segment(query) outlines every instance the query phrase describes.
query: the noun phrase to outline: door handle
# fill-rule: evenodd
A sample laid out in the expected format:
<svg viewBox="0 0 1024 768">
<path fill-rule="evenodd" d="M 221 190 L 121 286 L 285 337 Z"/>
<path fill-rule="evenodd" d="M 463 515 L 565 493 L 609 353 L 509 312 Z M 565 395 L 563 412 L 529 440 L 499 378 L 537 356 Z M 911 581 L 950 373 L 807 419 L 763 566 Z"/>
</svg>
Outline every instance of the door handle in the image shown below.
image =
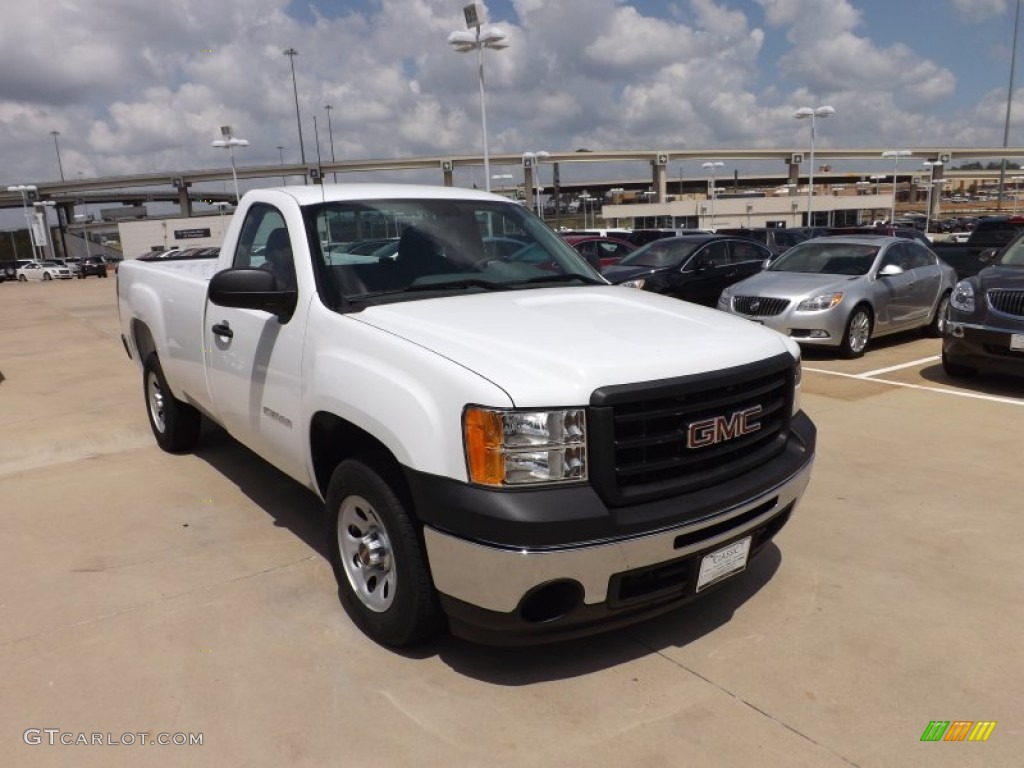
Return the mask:
<svg viewBox="0 0 1024 768">
<path fill-rule="evenodd" d="M 215 324 L 210 328 L 215 335 L 228 338 L 233 338 L 233 333 L 227 321 Z"/>
</svg>

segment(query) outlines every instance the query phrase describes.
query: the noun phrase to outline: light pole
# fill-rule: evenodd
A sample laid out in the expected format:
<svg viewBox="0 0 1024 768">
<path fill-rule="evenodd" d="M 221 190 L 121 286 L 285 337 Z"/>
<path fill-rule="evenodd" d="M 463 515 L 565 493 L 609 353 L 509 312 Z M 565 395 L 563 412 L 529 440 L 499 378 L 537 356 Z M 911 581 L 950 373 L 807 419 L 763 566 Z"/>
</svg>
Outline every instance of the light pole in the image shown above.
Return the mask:
<svg viewBox="0 0 1024 768">
<path fill-rule="evenodd" d="M 331 111 L 335 108 L 329 104 L 324 106 L 325 111 L 327 112 L 329 127 L 329 138 L 330 142 L 332 163 L 336 162 L 333 136 L 333 132 L 331 116 Z M 336 171 L 332 172 L 334 182 L 337 183 Z"/>
<path fill-rule="evenodd" d="M 1016 175 L 1011 177 L 1011 179 L 1014 183 L 1014 198 L 1013 215 L 1016 216 L 1017 212 L 1017 202 L 1019 195 L 1019 188 L 1020 182 L 1024 177 L 1020 175 Z"/>
<path fill-rule="evenodd" d="M 682 200 L 683 198 L 684 187 L 683 174 L 683 164 L 678 165 L 679 185 L 679 199 Z"/>
<path fill-rule="evenodd" d="M 724 166 L 724 163 L 720 161 L 707 161 L 702 163 L 702 167 L 710 172 L 710 204 L 711 230 L 715 231 L 715 200 L 717 196 L 716 173 L 716 169 Z"/>
<path fill-rule="evenodd" d="M 300 148 L 300 156 L 302 164 L 305 165 L 306 161 L 302 133 L 300 113 L 294 62 L 294 58 L 299 52 L 293 48 L 289 48 L 282 53 L 290 58 L 294 98 Z"/>
<path fill-rule="evenodd" d="M 535 208 L 538 215 L 543 217 L 540 195 L 543 189 L 540 182 L 540 163 L 549 158 L 550 154 L 546 151 L 540 151 L 536 152 L 525 152 L 522 156 L 522 160 L 524 168 L 533 168 L 535 195 Z"/>
<path fill-rule="evenodd" d="M 940 167 L 944 164 L 940 161 L 932 161 L 928 160 L 923 162 L 923 165 L 929 169 L 929 179 L 926 197 L 926 215 L 925 234 L 927 234 L 930 228 L 933 189 L 935 185 L 934 172 L 936 166 Z"/>
<path fill-rule="evenodd" d="M 232 134 L 232 130 L 230 126 L 221 126 L 222 135 L 226 137 L 220 140 L 216 140 L 211 143 L 211 147 L 216 148 L 225 148 L 229 151 L 234 187 L 235 196 L 237 205 L 240 197 L 233 151 L 235 147 L 245 147 L 249 145 L 248 140 L 236 138 Z"/>
<path fill-rule="evenodd" d="M 283 145 L 279 145 L 276 147 L 279 151 L 280 161 L 281 166 L 284 167 L 284 162 L 283 151 L 285 147 Z M 285 186 L 287 185 L 286 177 L 283 174 L 281 178 L 282 180 L 282 185 Z"/>
<path fill-rule="evenodd" d="M 490 192 L 490 176 L 485 101 L 485 86 L 483 56 L 483 49 L 501 50 L 508 47 L 505 34 L 495 27 L 490 27 L 482 31 L 481 27 L 484 20 L 480 16 L 481 6 L 477 4 L 469 4 L 463 10 L 468 29 L 475 29 L 475 34 L 461 30 L 453 31 L 448 37 L 447 41 L 458 53 L 468 53 L 475 50 L 478 56 L 478 76 L 481 111 L 481 120 L 483 144 L 484 173 L 486 190 Z"/>
<path fill-rule="evenodd" d="M 218 201 L 212 204 L 219 209 L 219 218 L 221 242 L 223 242 L 225 229 L 224 220 L 224 212 L 225 208 L 230 207 L 230 203 L 223 201 Z"/>
<path fill-rule="evenodd" d="M 33 249 L 33 258 L 38 259 L 38 255 L 35 249 L 37 244 L 32 224 L 32 221 L 28 206 L 28 193 L 36 193 L 38 188 L 34 185 L 14 185 L 6 187 L 8 192 L 20 192 L 23 206 L 23 211 L 29 236 Z"/>
<path fill-rule="evenodd" d="M 795 111 L 792 116 L 797 119 L 803 119 L 810 118 L 811 123 L 810 140 L 809 165 L 808 199 L 807 210 L 807 226 L 813 226 L 812 213 L 814 165 L 815 137 L 816 131 L 815 118 L 825 118 L 835 114 L 835 109 L 829 105 L 824 105 L 816 108 L 803 107 Z"/>
<path fill-rule="evenodd" d="M 54 130 L 49 133 L 53 136 L 61 182 L 65 181 L 65 179 L 61 161 L 60 151 L 58 141 L 59 131 Z"/>
<path fill-rule="evenodd" d="M 88 213 L 84 214 L 75 214 L 74 219 L 82 224 L 86 250 L 86 255 L 87 259 L 91 257 L 91 250 L 87 227 L 89 218 Z"/>
<path fill-rule="evenodd" d="M 892 158 L 894 161 L 894 166 L 892 192 L 892 197 L 890 223 L 895 222 L 896 202 L 897 197 L 898 165 L 900 157 L 907 157 L 912 155 L 912 152 L 908 150 L 897 149 L 895 150 L 888 150 L 881 153 L 881 158 Z"/>
<path fill-rule="evenodd" d="M 1004 126 L 1003 145 L 1004 149 L 1008 146 L 1009 130 L 1010 126 L 1014 83 L 1014 75 L 1016 58 L 1019 23 L 1021 8 L 1021 0 L 1017 0 L 1014 24 L 1014 30 L 1011 56 L 1008 91 Z M 997 207 L 1001 209 L 1006 168 L 1007 164 L 1004 156 L 1000 164 L 999 190 L 998 194 Z"/>
</svg>

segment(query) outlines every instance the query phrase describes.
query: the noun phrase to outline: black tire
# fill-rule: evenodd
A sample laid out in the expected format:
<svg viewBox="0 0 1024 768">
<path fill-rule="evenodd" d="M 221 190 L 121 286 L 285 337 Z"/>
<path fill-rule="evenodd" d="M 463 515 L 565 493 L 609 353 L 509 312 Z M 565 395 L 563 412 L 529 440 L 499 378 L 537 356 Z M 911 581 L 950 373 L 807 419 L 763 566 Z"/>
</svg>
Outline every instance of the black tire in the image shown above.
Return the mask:
<svg viewBox="0 0 1024 768">
<path fill-rule="evenodd" d="M 27 282 L 27 278 L 25 275 L 21 275 L 19 276 L 18 277 L 18 281 L 21 282 Z"/>
<path fill-rule="evenodd" d="M 44 281 L 48 281 L 53 279 L 51 274 L 48 272 L 44 272 L 42 280 L 43 279 Z"/>
<path fill-rule="evenodd" d="M 429 569 L 420 528 L 396 490 L 398 480 L 359 460 L 345 460 L 333 471 L 326 499 L 326 524 L 329 556 L 339 587 L 340 601 L 353 622 L 370 638 L 383 645 L 396 648 L 413 645 L 429 638 L 444 629 L 444 618 Z"/>
<path fill-rule="evenodd" d="M 147 416 L 156 441 L 163 450 L 172 453 L 180 453 L 190 451 L 199 440 L 202 422 L 201 415 L 195 408 L 175 398 L 170 390 L 156 354 L 152 352 L 145 362 L 143 370 L 143 385 Z"/>
<path fill-rule="evenodd" d="M 978 369 L 968 366 L 953 362 L 948 358 L 945 352 L 942 353 L 942 366 L 947 375 L 953 378 L 969 378 L 974 376 L 978 373 Z"/>
<path fill-rule="evenodd" d="M 98 275 L 100 276 L 98 277 L 105 278 L 108 276 L 105 270 Z"/>
<path fill-rule="evenodd" d="M 840 356 L 846 359 L 852 359 L 861 357 L 869 344 L 873 325 L 872 313 L 868 307 L 862 304 L 855 307 L 847 322 L 840 349 Z"/>
<path fill-rule="evenodd" d="M 939 338 L 943 336 L 947 317 L 950 298 L 950 293 L 946 292 L 941 297 L 937 305 L 935 313 L 928 325 L 924 329 L 925 336 L 932 338 Z"/>
</svg>

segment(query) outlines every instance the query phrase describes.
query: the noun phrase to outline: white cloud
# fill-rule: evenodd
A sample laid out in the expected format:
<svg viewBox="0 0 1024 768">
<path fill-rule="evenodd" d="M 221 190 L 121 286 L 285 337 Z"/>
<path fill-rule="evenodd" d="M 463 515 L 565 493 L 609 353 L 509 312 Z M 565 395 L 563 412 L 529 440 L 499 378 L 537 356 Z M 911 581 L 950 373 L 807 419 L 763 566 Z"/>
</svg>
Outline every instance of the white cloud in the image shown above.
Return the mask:
<svg viewBox="0 0 1024 768">
<path fill-rule="evenodd" d="M 1006 13 L 1009 7 L 1008 0 L 952 0 L 952 4 L 965 22 L 976 23 L 991 18 L 997 17 Z"/>
</svg>

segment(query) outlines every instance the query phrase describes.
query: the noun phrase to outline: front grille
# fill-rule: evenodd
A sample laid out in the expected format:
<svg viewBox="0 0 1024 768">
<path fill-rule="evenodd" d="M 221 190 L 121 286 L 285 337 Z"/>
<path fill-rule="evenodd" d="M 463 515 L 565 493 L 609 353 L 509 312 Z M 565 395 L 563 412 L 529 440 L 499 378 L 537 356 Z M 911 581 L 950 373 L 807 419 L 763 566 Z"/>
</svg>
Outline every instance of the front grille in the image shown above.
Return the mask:
<svg viewBox="0 0 1024 768">
<path fill-rule="evenodd" d="M 603 388 L 594 393 L 588 415 L 591 461 L 591 482 L 608 504 L 627 504 L 687 493 L 725 482 L 769 461 L 784 449 L 789 429 L 793 398 L 793 358 L 786 353 L 768 360 L 718 372 L 643 384 Z M 732 428 L 745 410 L 760 427 L 748 434 L 738 434 Z M 697 435 L 695 442 L 717 431 L 710 424 L 718 424 L 717 439 L 702 447 L 688 447 L 688 435 Z"/>
<path fill-rule="evenodd" d="M 1000 313 L 1016 317 L 1024 317 L 1024 290 L 991 289 L 986 292 L 990 308 Z"/>
<path fill-rule="evenodd" d="M 733 300 L 733 307 L 735 311 L 745 315 L 759 317 L 780 315 L 789 305 L 790 301 L 786 299 L 749 296 L 735 296 Z"/>
</svg>

